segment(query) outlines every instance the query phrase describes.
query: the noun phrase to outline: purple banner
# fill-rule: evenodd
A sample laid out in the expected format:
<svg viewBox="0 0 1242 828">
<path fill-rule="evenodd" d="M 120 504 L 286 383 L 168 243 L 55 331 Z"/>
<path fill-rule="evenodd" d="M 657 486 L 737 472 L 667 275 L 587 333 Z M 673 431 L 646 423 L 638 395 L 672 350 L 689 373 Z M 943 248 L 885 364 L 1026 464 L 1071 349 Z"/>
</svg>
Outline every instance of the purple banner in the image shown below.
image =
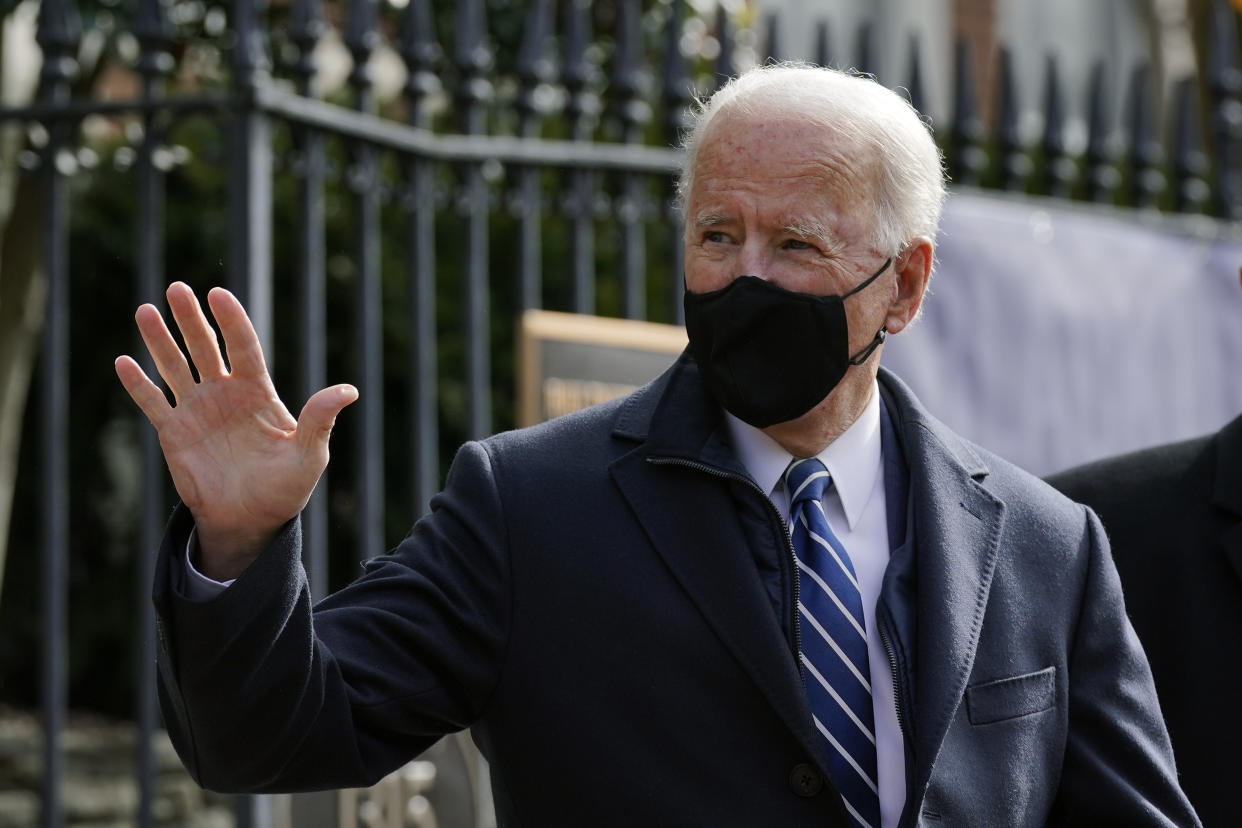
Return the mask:
<svg viewBox="0 0 1242 828">
<path fill-rule="evenodd" d="M 1116 210 L 1097 210 L 1058 202 L 958 193 L 947 202 L 937 252 L 939 262 L 920 320 L 886 345 L 883 362 L 906 380 L 935 415 L 965 436 L 1039 475 L 1103 456 L 1210 432 L 1242 411 L 1242 235 L 1217 222 L 1153 217 Z"/>
</svg>

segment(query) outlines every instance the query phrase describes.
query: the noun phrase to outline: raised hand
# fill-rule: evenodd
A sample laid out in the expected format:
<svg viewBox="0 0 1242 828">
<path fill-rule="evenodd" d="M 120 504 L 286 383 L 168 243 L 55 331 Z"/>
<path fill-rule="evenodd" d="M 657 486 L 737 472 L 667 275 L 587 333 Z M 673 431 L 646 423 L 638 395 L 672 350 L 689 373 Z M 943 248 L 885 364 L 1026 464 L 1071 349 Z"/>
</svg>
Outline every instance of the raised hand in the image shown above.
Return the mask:
<svg viewBox="0 0 1242 828">
<path fill-rule="evenodd" d="M 173 405 L 130 356 L 120 356 L 114 365 L 123 386 L 155 427 L 178 494 L 195 519 L 203 574 L 221 580 L 238 576 L 269 543 L 282 525 L 302 511 L 327 463 L 329 436 L 337 414 L 359 396 L 353 385 L 339 385 L 320 390 L 307 401 L 296 421 L 279 399 L 266 368 L 259 340 L 243 307 L 229 291 L 217 287 L 208 292 L 208 305 L 223 335 L 228 358 L 227 367 L 215 334 L 190 287 L 176 282 L 167 289 L 168 304 L 199 376 L 198 382 L 157 308 L 146 303 L 134 314 L 144 342 L 177 403 Z"/>
</svg>

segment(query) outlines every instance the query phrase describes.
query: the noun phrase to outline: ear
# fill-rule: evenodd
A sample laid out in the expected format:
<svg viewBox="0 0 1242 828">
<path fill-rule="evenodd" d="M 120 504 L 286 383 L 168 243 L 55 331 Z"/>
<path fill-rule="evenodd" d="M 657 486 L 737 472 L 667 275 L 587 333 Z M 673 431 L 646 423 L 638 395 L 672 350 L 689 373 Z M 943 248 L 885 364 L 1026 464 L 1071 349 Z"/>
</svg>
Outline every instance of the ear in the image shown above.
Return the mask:
<svg viewBox="0 0 1242 828">
<path fill-rule="evenodd" d="M 896 292 L 888 310 L 886 325 L 889 334 L 895 334 L 904 329 L 918 314 L 931 274 L 934 254 L 931 241 L 924 236 L 911 241 L 897 257 L 894 264 L 896 276 Z"/>
</svg>

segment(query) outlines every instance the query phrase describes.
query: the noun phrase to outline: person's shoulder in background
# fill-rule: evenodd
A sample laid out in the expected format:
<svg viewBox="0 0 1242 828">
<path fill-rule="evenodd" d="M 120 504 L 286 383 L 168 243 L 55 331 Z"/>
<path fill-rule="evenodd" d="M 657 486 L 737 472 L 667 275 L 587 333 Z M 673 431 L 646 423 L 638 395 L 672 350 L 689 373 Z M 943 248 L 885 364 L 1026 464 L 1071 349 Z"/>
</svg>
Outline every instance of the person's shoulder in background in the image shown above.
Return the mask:
<svg viewBox="0 0 1242 828">
<path fill-rule="evenodd" d="M 1187 497 L 1210 495 L 1210 487 L 1204 488 L 1202 484 L 1210 482 L 1210 467 L 1215 461 L 1209 448 L 1215 436 L 1210 435 L 1172 443 L 1160 445 L 1094 461 L 1061 471 L 1047 477 L 1046 481 L 1074 500 L 1088 505 L 1098 513 L 1114 543 L 1113 531 L 1131 517 L 1144 523 L 1178 503 L 1185 503 Z M 1199 485 L 1186 485 L 1197 480 Z"/>
</svg>

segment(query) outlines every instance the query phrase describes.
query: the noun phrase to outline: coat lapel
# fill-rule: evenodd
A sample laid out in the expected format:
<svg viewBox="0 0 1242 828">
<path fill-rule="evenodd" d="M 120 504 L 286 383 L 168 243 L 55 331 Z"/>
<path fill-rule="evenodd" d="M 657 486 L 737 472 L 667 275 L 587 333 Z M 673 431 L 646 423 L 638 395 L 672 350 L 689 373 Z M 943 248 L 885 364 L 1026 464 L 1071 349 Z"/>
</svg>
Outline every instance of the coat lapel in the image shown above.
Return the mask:
<svg viewBox="0 0 1242 828">
<path fill-rule="evenodd" d="M 903 446 L 910 470 L 910 496 L 913 510 L 918 580 L 917 617 L 917 674 L 915 680 L 915 777 L 907 782 L 917 801 L 921 800 L 949 726 L 961 702 L 973 664 L 995 567 L 1005 508 L 980 482 L 987 476 L 987 466 L 969 445 L 928 415 L 906 387 L 885 371 L 880 379 L 893 394 Z"/>
<path fill-rule="evenodd" d="M 796 664 L 764 588 L 729 486 L 721 483 L 721 475 L 743 481 L 749 478 L 720 436 L 722 424 L 718 409 L 702 391 L 693 362 L 684 357 L 655 388 L 620 413 L 614 434 L 637 441 L 636 448 L 616 461 L 610 469 L 613 479 L 665 564 L 722 643 L 731 652 L 808 753 L 823 760 L 823 747 L 814 728 Z M 693 515 L 678 510 L 692 507 Z M 754 498 L 766 497 L 756 489 Z"/>
<path fill-rule="evenodd" d="M 746 534 L 736 515 L 736 507 L 726 487 L 707 479 L 704 472 L 686 468 L 654 468 L 641 451 L 634 451 L 612 466 L 613 477 L 660 556 L 725 647 L 732 653 L 810 755 L 819 756 L 822 747 L 811 731 L 811 718 L 794 658 L 779 626 L 750 551 L 745 542 Z M 671 504 L 693 503 L 694 516 L 671 513 Z"/>
<path fill-rule="evenodd" d="M 1228 560 L 1235 574 L 1242 580 L 1242 416 L 1223 427 L 1217 438 L 1216 477 L 1213 499 L 1214 504 L 1231 515 L 1232 519 L 1221 535 L 1221 542 Z"/>
</svg>

